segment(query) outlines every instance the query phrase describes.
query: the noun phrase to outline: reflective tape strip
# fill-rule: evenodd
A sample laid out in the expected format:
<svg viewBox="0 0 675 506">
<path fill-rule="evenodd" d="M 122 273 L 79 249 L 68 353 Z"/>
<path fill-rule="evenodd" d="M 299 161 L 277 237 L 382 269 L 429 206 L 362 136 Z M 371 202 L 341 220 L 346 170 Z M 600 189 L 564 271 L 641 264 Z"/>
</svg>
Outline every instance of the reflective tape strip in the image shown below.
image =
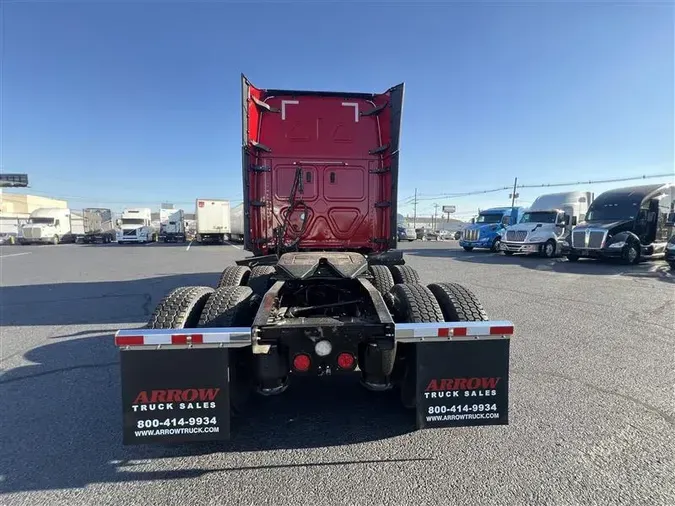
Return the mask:
<svg viewBox="0 0 675 506">
<path fill-rule="evenodd" d="M 152 346 L 156 347 L 217 345 L 227 347 L 239 347 L 251 344 L 251 335 L 250 328 L 215 328 L 213 329 L 200 329 L 197 334 L 194 329 L 176 329 L 149 329 L 119 330 L 115 336 L 115 345 L 121 347 L 144 346 Z"/>
<path fill-rule="evenodd" d="M 408 323 L 395 325 L 395 334 L 396 340 L 413 342 L 427 340 L 467 340 L 495 338 L 503 338 L 514 334 L 514 327 L 512 323 L 507 321 L 478 321 L 476 322 L 449 322 L 427 323 Z"/>
</svg>

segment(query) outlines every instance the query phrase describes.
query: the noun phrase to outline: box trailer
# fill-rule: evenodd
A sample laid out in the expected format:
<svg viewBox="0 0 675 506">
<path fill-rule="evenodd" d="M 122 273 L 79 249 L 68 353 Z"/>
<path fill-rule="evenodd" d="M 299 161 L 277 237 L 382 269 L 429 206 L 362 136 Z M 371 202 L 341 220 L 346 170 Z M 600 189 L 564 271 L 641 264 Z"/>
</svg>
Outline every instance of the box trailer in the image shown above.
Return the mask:
<svg viewBox="0 0 675 506">
<path fill-rule="evenodd" d="M 229 439 L 231 409 L 241 407 L 250 391 L 266 396 L 283 394 L 298 376 L 359 375 L 363 387 L 379 392 L 395 388 L 419 428 L 508 424 L 509 342 L 514 329 L 510 321 L 490 321 L 476 296 L 460 284 L 440 282 L 422 285 L 418 273 L 407 264 L 397 246 L 396 210 L 403 83 L 382 93 L 323 92 L 256 88 L 242 75 L 242 164 L 244 199 L 244 245 L 253 255 L 223 269 L 218 286 L 187 286 L 174 288 L 158 305 L 144 328 L 117 331 L 115 341 L 120 350 L 124 438 L 125 444 Z"/>
<path fill-rule="evenodd" d="M 228 200 L 206 199 L 197 199 L 195 212 L 197 225 L 196 228 L 196 238 L 198 242 L 215 242 L 222 243 L 229 237 L 230 231 L 230 204 Z"/>
</svg>

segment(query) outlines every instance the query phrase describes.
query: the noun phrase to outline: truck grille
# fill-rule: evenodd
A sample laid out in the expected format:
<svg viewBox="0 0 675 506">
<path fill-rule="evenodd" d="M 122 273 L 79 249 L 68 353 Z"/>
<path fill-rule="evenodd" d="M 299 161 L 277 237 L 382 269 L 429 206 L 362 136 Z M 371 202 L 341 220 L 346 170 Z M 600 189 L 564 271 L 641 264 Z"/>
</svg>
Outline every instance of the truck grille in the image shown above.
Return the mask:
<svg viewBox="0 0 675 506">
<path fill-rule="evenodd" d="M 475 241 L 479 239 L 479 230 L 468 230 L 463 233 L 463 238 L 466 240 L 471 241 Z"/>
<path fill-rule="evenodd" d="M 123 235 L 126 236 L 130 236 L 135 237 L 137 232 L 136 229 L 125 229 L 127 230 L 123 230 Z"/>
<path fill-rule="evenodd" d="M 506 238 L 507 241 L 522 242 L 524 242 L 527 236 L 527 231 L 507 231 Z"/>
<path fill-rule="evenodd" d="M 605 234 L 605 230 L 591 230 L 589 233 L 588 244 L 586 244 L 586 230 L 581 231 L 576 231 L 572 233 L 572 244 L 574 248 L 583 249 L 601 249 L 603 245 Z"/>
<path fill-rule="evenodd" d="M 28 227 L 23 229 L 23 236 L 28 239 L 37 239 L 41 238 L 41 229 L 37 227 Z"/>
</svg>

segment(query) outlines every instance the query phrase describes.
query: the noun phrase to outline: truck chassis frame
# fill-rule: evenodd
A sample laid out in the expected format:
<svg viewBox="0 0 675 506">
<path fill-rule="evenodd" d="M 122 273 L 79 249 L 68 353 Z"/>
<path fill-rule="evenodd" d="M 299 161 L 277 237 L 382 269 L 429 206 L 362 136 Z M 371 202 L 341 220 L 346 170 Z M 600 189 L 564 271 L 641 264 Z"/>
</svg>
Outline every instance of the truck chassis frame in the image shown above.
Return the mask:
<svg viewBox="0 0 675 506">
<path fill-rule="evenodd" d="M 508 424 L 508 390 L 509 342 L 514 329 L 510 321 L 490 321 L 473 293 L 454 283 L 420 284 L 418 274 L 399 260 L 399 254 L 375 255 L 371 262 L 356 252 L 300 252 L 284 254 L 275 261 L 270 257 L 246 259 L 249 266 L 226 267 L 218 287 L 182 287 L 175 290 L 160 303 L 145 329 L 118 330 L 114 340 L 121 353 L 125 444 L 229 439 L 231 410 L 253 389 L 264 395 L 280 394 L 292 384 L 292 377 L 304 375 L 361 374 L 362 384 L 372 390 L 399 389 L 404 406 L 416 409 L 416 428 L 500 424 Z M 203 393 L 211 402 L 215 432 L 180 432 L 178 427 L 164 429 L 166 420 L 150 416 L 145 406 L 164 404 L 166 399 L 203 400 Z M 183 407 L 181 420 L 202 420 L 201 411 L 190 410 L 191 402 L 171 403 L 172 407 Z M 448 404 L 451 396 L 470 399 L 470 404 Z"/>
</svg>

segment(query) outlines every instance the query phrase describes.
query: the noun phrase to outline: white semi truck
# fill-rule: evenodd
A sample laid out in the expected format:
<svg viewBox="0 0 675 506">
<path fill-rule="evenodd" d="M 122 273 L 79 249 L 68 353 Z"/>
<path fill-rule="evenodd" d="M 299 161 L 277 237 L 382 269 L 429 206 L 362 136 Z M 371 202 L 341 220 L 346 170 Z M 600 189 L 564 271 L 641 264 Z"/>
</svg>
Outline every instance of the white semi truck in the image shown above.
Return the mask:
<svg viewBox="0 0 675 506">
<path fill-rule="evenodd" d="M 551 258 L 562 253 L 564 239 L 570 232 L 573 226 L 584 221 L 586 213 L 594 198 L 594 194 L 590 192 L 573 191 L 542 195 L 538 197 L 524 214 L 518 223 L 507 227 L 505 236 L 502 240 L 500 248 L 506 256 L 514 253 L 539 254 L 544 257 Z"/>
<path fill-rule="evenodd" d="M 156 241 L 156 230 L 151 221 L 151 208 L 126 208 L 123 212 L 119 221 L 120 229 L 117 233 L 117 241 L 119 244 L 126 243 L 146 243 Z"/>
<path fill-rule="evenodd" d="M 48 243 L 55 244 L 71 242 L 75 242 L 79 236 L 85 235 L 83 215 L 73 212 L 66 208 L 39 208 L 32 212 L 27 223 L 21 226 L 18 239 L 20 244 L 25 244 Z"/>
<path fill-rule="evenodd" d="M 180 209 L 160 209 L 160 230 L 159 237 L 162 242 L 185 242 L 186 238 L 186 231 L 184 211 Z"/>
<path fill-rule="evenodd" d="M 230 219 L 230 203 L 228 200 L 206 199 L 197 199 L 196 204 L 196 219 L 197 223 L 196 232 L 196 238 L 198 242 L 217 242 L 222 243 L 228 238 L 231 232 Z"/>
</svg>

